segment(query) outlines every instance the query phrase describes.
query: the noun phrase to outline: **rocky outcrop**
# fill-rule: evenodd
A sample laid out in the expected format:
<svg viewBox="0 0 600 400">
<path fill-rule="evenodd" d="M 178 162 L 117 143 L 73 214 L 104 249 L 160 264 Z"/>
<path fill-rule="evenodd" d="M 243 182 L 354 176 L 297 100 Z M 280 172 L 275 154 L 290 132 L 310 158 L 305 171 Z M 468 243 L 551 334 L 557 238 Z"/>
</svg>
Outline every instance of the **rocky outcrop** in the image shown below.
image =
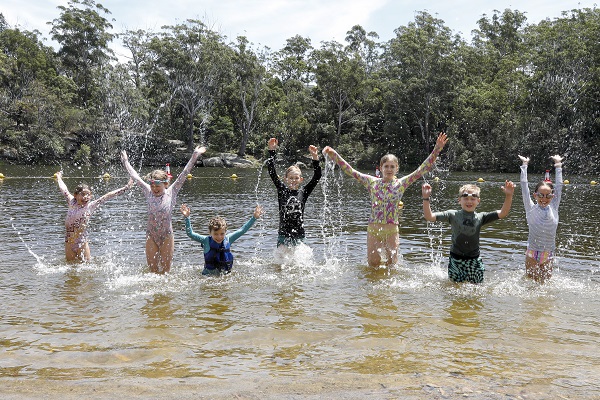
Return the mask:
<svg viewBox="0 0 600 400">
<path fill-rule="evenodd" d="M 256 160 L 251 160 L 239 157 L 237 154 L 227 153 L 221 153 L 217 156 L 209 157 L 198 161 L 198 166 L 213 167 L 226 167 L 249 168 L 254 168 L 260 165 Z"/>
</svg>

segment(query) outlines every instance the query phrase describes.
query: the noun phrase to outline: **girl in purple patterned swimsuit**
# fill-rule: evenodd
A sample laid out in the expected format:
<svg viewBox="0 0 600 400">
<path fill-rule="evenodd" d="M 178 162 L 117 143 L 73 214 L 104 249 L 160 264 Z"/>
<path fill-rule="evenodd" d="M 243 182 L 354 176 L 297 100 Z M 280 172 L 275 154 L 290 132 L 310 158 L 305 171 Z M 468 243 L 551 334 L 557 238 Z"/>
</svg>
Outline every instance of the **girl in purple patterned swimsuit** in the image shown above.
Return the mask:
<svg viewBox="0 0 600 400">
<path fill-rule="evenodd" d="M 398 179 L 396 175 L 399 170 L 398 158 L 390 154 L 383 156 L 380 163 L 381 178 L 361 173 L 353 168 L 332 148 L 327 145 L 322 152 L 334 160 L 340 167 L 343 172 L 360 182 L 369 192 L 371 203 L 371 211 L 367 231 L 367 247 L 368 265 L 377 266 L 381 264 L 381 253 L 385 251 L 387 258 L 387 266 L 396 264 L 398 259 L 399 233 L 399 210 L 398 205 L 406 188 L 432 169 L 435 161 L 448 139 L 446 133 L 440 133 L 433 151 L 417 170 L 408 175 Z"/>
<path fill-rule="evenodd" d="M 66 198 L 68 205 L 68 210 L 65 222 L 66 233 L 65 240 L 65 253 L 67 262 L 87 262 L 91 260 L 91 254 L 88 242 L 87 227 L 92 213 L 103 203 L 123 193 L 133 185 L 133 181 L 131 178 L 127 185 L 121 188 L 108 193 L 96 200 L 92 201 L 92 193 L 90 189 L 86 184 L 79 184 L 72 195 L 62 179 L 62 170 L 55 174 L 60 190 Z"/>
<path fill-rule="evenodd" d="M 148 204 L 148 220 L 146 234 L 146 259 L 151 272 L 162 274 L 170 271 L 174 248 L 174 240 L 172 224 L 172 212 L 177 200 L 177 195 L 191 170 L 194 166 L 198 157 L 206 151 L 205 147 L 197 147 L 184 169 L 176 179 L 172 185 L 166 172 L 162 170 L 155 170 L 142 179 L 129 163 L 126 151 L 121 151 L 121 159 L 129 174 L 143 190 Z"/>
</svg>

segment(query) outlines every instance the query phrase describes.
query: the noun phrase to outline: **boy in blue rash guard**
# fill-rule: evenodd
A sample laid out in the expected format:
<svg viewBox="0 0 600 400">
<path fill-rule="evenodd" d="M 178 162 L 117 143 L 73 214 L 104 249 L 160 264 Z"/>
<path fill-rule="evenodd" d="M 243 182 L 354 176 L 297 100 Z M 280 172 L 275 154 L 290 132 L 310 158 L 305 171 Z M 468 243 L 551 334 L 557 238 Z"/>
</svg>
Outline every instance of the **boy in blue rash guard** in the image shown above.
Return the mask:
<svg viewBox="0 0 600 400">
<path fill-rule="evenodd" d="M 201 275 L 213 275 L 228 274 L 231 270 L 233 263 L 233 255 L 231 251 L 230 245 L 251 228 L 256 220 L 262 215 L 263 210 L 259 204 L 255 209 L 253 216 L 238 230 L 230 234 L 226 234 L 227 228 L 226 222 L 223 218 L 219 217 L 212 218 L 209 223 L 209 236 L 200 235 L 193 231 L 190 219 L 191 209 L 184 203 L 180 209 L 185 218 L 186 232 L 191 239 L 201 243 L 203 248 L 205 265 Z"/>
<path fill-rule="evenodd" d="M 479 239 L 481 227 L 486 224 L 506 217 L 509 213 L 514 192 L 514 183 L 507 180 L 501 188 L 505 195 L 505 199 L 501 210 L 490 212 L 474 212 L 480 201 L 480 188 L 472 184 L 463 185 L 459 190 L 458 201 L 462 210 L 449 210 L 442 212 L 431 213 L 430 200 L 432 189 L 427 183 L 422 186 L 423 208 L 424 218 L 431 223 L 437 220 L 451 223 L 452 233 L 452 244 L 450 250 L 448 269 L 449 278 L 454 282 L 482 283 L 485 268 L 480 255 Z"/>
</svg>

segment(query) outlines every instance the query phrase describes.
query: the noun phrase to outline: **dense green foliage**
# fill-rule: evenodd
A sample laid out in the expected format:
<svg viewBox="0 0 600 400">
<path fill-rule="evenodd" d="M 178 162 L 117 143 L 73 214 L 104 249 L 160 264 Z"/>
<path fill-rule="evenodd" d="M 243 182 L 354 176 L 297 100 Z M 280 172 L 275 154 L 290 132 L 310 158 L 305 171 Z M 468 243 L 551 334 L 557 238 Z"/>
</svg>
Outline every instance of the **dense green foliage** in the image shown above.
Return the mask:
<svg viewBox="0 0 600 400">
<path fill-rule="evenodd" d="M 518 153 L 532 157 L 532 165 L 539 169 L 549 166 L 549 154 L 565 154 L 572 172 L 600 172 L 600 11 L 594 8 L 567 11 L 559 18 L 528 24 L 524 13 L 508 9 L 480 19 L 469 43 L 453 32 L 442 21 L 425 12 L 417 13 L 413 22 L 395 29 L 395 38 L 381 43 L 377 33 L 351 26 L 344 44 L 329 40 L 314 48 L 309 37 L 293 36 L 282 49 L 256 48 L 243 36 L 232 42 L 199 19 L 161 28 L 160 32 L 126 31 L 117 36 L 130 54 L 125 61 L 116 59 L 109 45 L 118 38 L 110 33 L 109 10 L 91 0 L 70 0 L 68 7 L 58 7 L 58 17 L 52 21 L 51 37 L 60 45 L 58 51 L 44 45 L 39 33 L 9 27 L 0 13 L 0 157 L 16 163 L 51 163 L 66 160 L 100 163 L 113 158 L 123 148 L 157 161 L 170 157 L 178 147 L 190 149 L 201 143 L 214 153 L 229 152 L 263 158 L 268 137 L 278 136 L 284 156 L 294 160 L 304 155 L 309 144 L 333 146 L 350 161 L 371 168 L 384 153 L 395 153 L 406 166 L 416 166 L 432 148 L 439 130 L 446 130 L 451 139 L 442 166 L 456 170 L 514 171 Z"/>
</svg>

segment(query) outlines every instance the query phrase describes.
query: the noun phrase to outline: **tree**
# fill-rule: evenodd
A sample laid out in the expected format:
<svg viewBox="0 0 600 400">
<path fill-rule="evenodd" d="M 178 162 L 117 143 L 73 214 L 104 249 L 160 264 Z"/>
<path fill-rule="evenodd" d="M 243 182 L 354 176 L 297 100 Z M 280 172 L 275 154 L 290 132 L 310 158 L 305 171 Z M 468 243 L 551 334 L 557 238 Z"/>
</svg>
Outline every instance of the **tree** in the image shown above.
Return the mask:
<svg viewBox="0 0 600 400">
<path fill-rule="evenodd" d="M 216 101 L 227 76 L 232 51 L 223 42 L 223 37 L 218 33 L 208 28 L 201 20 L 187 20 L 185 24 L 164 27 L 168 30 L 151 40 L 150 48 L 153 53 L 154 63 L 162 77 L 170 89 L 171 97 L 169 99 L 177 103 L 184 115 L 188 150 L 192 150 L 194 146 L 194 135 L 196 122 L 199 126 L 200 142 L 204 144 L 204 132 L 209 121 Z"/>
<path fill-rule="evenodd" d="M 365 88 L 366 72 L 360 58 L 346 51 L 340 43 L 334 42 L 325 42 L 321 48 L 313 53 L 316 67 L 315 78 L 318 85 L 317 89 L 323 96 L 330 108 L 331 116 L 336 129 L 336 138 L 330 138 L 332 143 L 338 143 L 342 136 L 343 127 L 355 120 L 361 112 L 361 103 L 365 96 Z"/>
<path fill-rule="evenodd" d="M 313 49 L 310 38 L 297 35 L 286 40 L 286 45 L 280 50 L 274 53 L 271 60 L 272 66 L 270 72 L 274 77 L 267 84 L 268 92 L 267 99 L 268 115 L 272 116 L 272 120 L 269 124 L 269 130 L 281 135 L 282 143 L 281 149 L 288 158 L 296 158 L 296 153 L 310 143 L 316 143 L 309 116 L 314 107 L 314 101 L 311 97 L 310 88 L 314 83 L 314 68 L 311 56 Z"/>
<path fill-rule="evenodd" d="M 242 134 L 238 154 L 239 156 L 244 157 L 246 153 L 246 148 L 249 137 L 255 126 L 255 116 L 266 77 L 266 70 L 262 63 L 266 61 L 266 54 L 256 55 L 249 47 L 249 43 L 246 37 L 237 37 L 238 43 L 234 50 L 235 54 L 233 58 L 234 72 L 240 100 L 240 111 L 238 114 L 238 119 Z"/>
<path fill-rule="evenodd" d="M 100 4 L 96 4 L 93 0 L 70 0 L 67 6 L 58 6 L 61 11 L 60 17 L 52 21 L 51 35 L 61 46 L 58 52 L 64 71 L 78 86 L 79 106 L 87 107 L 94 96 L 98 87 L 97 78 L 101 69 L 107 65 L 113 58 L 114 52 L 108 47 L 114 36 L 108 31 L 113 28 L 109 21 L 99 13 L 110 14 L 110 11 Z"/>
<path fill-rule="evenodd" d="M 525 144 L 539 167 L 546 167 L 548 162 L 547 158 L 549 154 L 561 153 L 567 156 L 570 170 L 598 171 L 600 160 L 600 145 L 598 141 L 598 131 L 600 131 L 600 77 L 600 45 L 598 41 L 600 34 L 600 10 L 596 9 L 571 10 L 553 21 L 546 20 L 528 30 L 527 45 L 532 51 L 528 90 L 531 94 L 528 99 L 527 108 L 530 113 L 530 122 Z"/>
<path fill-rule="evenodd" d="M 460 39 L 452 34 L 440 19 L 435 18 L 426 12 L 420 12 L 415 16 L 415 21 L 395 30 L 396 37 L 389 41 L 383 54 L 386 83 L 386 107 L 388 122 L 386 128 L 388 140 L 402 132 L 404 137 L 410 138 L 415 131 L 418 133 L 423 151 L 428 153 L 438 131 L 444 127 L 450 117 L 451 106 L 457 83 L 461 81 L 463 68 L 456 52 Z"/>
<path fill-rule="evenodd" d="M 485 16 L 478 21 L 479 29 L 474 31 L 473 45 L 467 48 L 463 47 L 460 54 L 465 63 L 466 72 L 463 76 L 461 85 L 453 102 L 454 117 L 450 124 L 456 138 L 455 165 L 467 169 L 477 168 L 487 170 L 509 170 L 513 168 L 515 154 L 521 144 L 527 124 L 523 117 L 524 106 L 527 93 L 527 68 L 529 56 L 524 44 L 524 35 L 526 19 L 523 13 L 507 9 L 501 13 L 495 10 L 491 18 Z"/>
</svg>

